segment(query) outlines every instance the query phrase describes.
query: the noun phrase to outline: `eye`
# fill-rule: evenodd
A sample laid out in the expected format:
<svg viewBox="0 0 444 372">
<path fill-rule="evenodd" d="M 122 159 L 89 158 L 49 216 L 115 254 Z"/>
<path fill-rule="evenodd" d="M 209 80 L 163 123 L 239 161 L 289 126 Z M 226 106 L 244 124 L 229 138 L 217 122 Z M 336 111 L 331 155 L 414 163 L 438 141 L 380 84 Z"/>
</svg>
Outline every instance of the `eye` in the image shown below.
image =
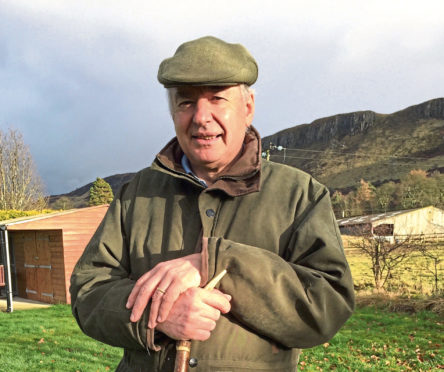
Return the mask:
<svg viewBox="0 0 444 372">
<path fill-rule="evenodd" d="M 177 104 L 178 107 L 182 108 L 186 108 L 191 106 L 194 102 L 192 100 L 188 100 L 184 99 L 185 100 L 180 100 Z"/>
<path fill-rule="evenodd" d="M 212 99 L 214 101 L 220 101 L 225 100 L 225 98 L 221 96 L 213 96 Z"/>
</svg>

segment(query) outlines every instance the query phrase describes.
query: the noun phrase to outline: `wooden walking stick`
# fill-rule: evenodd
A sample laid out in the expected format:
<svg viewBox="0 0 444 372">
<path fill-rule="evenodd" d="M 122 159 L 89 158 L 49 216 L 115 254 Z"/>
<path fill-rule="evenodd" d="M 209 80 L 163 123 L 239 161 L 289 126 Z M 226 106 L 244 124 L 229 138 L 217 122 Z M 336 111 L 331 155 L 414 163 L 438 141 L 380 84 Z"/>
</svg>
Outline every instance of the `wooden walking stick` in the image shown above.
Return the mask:
<svg viewBox="0 0 444 372">
<path fill-rule="evenodd" d="M 176 341 L 176 356 L 175 363 L 174 372 L 188 372 L 189 360 L 191 348 L 191 341 L 187 340 Z M 207 290 L 212 290 L 227 272 L 225 269 L 216 276 L 209 282 L 208 281 L 207 285 L 203 288 Z"/>
</svg>

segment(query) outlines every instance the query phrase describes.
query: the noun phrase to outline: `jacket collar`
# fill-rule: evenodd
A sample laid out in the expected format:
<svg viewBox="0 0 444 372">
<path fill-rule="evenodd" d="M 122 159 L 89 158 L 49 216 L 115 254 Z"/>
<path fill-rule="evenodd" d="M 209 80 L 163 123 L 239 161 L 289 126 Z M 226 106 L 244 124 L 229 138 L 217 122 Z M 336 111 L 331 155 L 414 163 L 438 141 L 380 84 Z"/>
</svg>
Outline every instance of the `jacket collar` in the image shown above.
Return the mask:
<svg viewBox="0 0 444 372">
<path fill-rule="evenodd" d="M 241 155 L 237 161 L 229 168 L 219 175 L 215 182 L 205 190 L 221 190 L 231 196 L 239 196 L 259 191 L 260 187 L 261 148 L 261 143 L 259 134 L 256 129 L 251 126 L 245 136 L 243 150 Z M 184 175 L 186 173 L 181 164 L 181 160 L 183 153 L 178 142 L 176 136 L 163 148 L 157 156 L 155 162 L 161 167 L 177 175 Z"/>
</svg>

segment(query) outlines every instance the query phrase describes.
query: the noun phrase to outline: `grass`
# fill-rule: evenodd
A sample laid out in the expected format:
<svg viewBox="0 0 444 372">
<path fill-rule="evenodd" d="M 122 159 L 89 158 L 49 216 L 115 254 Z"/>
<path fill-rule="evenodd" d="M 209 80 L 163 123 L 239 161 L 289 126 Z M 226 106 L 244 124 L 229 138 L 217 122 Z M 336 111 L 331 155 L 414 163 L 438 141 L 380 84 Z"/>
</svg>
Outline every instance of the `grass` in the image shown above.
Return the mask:
<svg viewBox="0 0 444 372">
<path fill-rule="evenodd" d="M 328 370 L 347 371 L 433 371 L 444 367 L 443 356 L 438 354 L 443 342 L 443 329 L 439 315 L 429 311 L 422 311 L 414 314 L 396 313 L 372 306 L 358 309 L 349 321 L 331 341 L 323 345 L 303 351 L 300 361 L 300 371 L 324 371 Z M 0 372 L 21 371 L 114 371 L 121 357 L 122 351 L 95 341 L 82 334 L 74 320 L 68 305 L 59 305 L 45 309 L 16 311 L 9 314 L 0 312 L 0 368 Z"/>
<path fill-rule="evenodd" d="M 428 311 L 423 311 L 416 314 L 394 313 L 372 307 L 366 307 L 357 310 L 356 312 L 341 330 L 331 341 L 320 346 L 304 351 L 301 356 L 299 369 L 305 371 L 325 371 L 329 370 L 346 371 L 435 371 L 444 368 L 443 356 L 439 354 L 442 350 L 443 336 L 443 326 L 438 315 Z"/>
<path fill-rule="evenodd" d="M 57 305 L 46 309 L 24 310 L 7 313 L 0 312 L 0 372 L 23 371 L 83 371 L 114 371 L 122 355 L 122 350 L 98 342 L 82 334 L 71 314 L 70 306 L 64 305 Z"/>
</svg>

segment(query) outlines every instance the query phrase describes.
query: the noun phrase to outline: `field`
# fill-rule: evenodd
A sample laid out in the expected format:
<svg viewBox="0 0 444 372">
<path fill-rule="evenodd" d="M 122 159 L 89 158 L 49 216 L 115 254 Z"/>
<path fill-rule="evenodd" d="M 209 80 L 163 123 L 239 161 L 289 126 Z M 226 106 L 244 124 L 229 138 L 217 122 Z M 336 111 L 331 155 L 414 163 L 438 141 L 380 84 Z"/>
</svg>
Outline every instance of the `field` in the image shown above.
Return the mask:
<svg viewBox="0 0 444 372">
<path fill-rule="evenodd" d="M 358 309 L 344 327 L 329 343 L 304 351 L 300 360 L 300 371 L 325 371 L 329 370 L 346 371 L 435 371 L 444 368 L 443 356 L 439 354 L 443 343 L 443 327 L 439 316 L 431 311 L 422 311 L 414 314 L 396 313 L 374 307 L 364 307 Z M 0 372 L 23 371 L 60 371 L 67 372 L 113 371 L 121 357 L 122 351 L 95 341 L 82 334 L 75 322 L 67 305 L 59 305 L 45 309 L 16 311 L 9 314 L 0 312 L 0 368 Z"/>
<path fill-rule="evenodd" d="M 438 246 L 429 252 L 439 258 L 440 262 L 436 267 L 438 278 L 438 291 L 436 291 L 436 286 L 434 274 L 434 261 L 421 255 L 420 253 L 414 253 L 393 270 L 392 274 L 385 287 L 388 292 L 395 293 L 396 295 L 410 297 L 439 295 L 443 295 L 444 265 L 444 244 Z M 352 248 L 353 244 L 353 240 L 360 239 L 357 237 L 343 236 L 346 256 L 352 272 L 355 290 L 367 292 L 374 290 L 374 282 L 372 274 L 370 258 L 361 253 L 358 248 Z"/>
</svg>

